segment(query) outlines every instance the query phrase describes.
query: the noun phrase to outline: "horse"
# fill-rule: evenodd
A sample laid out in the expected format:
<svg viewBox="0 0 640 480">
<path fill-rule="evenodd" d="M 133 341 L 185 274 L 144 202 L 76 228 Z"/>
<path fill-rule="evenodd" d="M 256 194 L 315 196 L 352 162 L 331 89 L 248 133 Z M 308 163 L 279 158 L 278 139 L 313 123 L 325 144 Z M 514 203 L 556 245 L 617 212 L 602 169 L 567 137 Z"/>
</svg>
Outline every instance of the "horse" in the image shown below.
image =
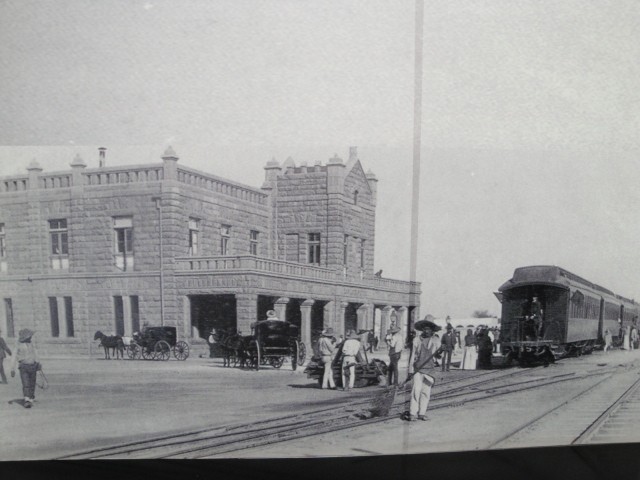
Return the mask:
<svg viewBox="0 0 640 480">
<path fill-rule="evenodd" d="M 107 336 L 100 331 L 97 331 L 94 336 L 94 340 L 100 340 L 100 346 L 104 347 L 105 355 L 105 359 L 110 359 L 109 349 L 112 349 L 112 354 L 116 355 L 116 359 L 124 358 L 124 344 L 121 336 L 117 335 L 113 336 Z"/>
<path fill-rule="evenodd" d="M 243 340 L 239 333 L 228 333 L 222 329 L 218 329 L 213 335 L 214 342 L 219 346 L 222 351 L 223 361 L 223 367 L 228 367 L 235 366 L 240 362 L 240 367 L 244 366 L 245 360 L 245 348 Z"/>
</svg>

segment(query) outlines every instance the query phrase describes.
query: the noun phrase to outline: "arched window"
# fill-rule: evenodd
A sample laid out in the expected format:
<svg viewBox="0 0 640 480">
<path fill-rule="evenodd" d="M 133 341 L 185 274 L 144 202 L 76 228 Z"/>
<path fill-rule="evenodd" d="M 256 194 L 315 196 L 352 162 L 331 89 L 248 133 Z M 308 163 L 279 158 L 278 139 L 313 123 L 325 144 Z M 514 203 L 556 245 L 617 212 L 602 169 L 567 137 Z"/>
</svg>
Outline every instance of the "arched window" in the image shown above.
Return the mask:
<svg viewBox="0 0 640 480">
<path fill-rule="evenodd" d="M 358 197 L 359 193 L 358 190 L 355 190 L 353 195 L 354 205 L 358 205 Z"/>
</svg>

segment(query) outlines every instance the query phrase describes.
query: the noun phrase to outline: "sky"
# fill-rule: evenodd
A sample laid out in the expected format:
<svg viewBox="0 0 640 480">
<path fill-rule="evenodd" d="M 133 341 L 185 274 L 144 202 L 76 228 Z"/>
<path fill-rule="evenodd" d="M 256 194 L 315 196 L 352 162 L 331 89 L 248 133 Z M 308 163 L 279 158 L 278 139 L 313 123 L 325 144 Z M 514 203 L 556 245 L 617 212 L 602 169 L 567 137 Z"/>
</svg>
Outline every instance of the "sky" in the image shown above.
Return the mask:
<svg viewBox="0 0 640 480">
<path fill-rule="evenodd" d="M 346 160 L 350 146 L 356 146 L 365 171 L 372 170 L 379 179 L 375 268 L 389 278 L 409 279 L 410 261 L 414 70 L 414 3 L 406 0 L 294 0 L 142 0 L 59 0 L 1 0 L 0 15 L 0 175 L 23 174 L 34 157 L 46 171 L 67 170 L 76 153 L 90 166 L 98 166 L 97 146 L 107 147 L 107 166 L 159 162 L 164 149 L 171 144 L 185 165 L 257 187 L 261 186 L 267 161 L 325 162 L 336 153 Z M 423 291 L 420 315 L 468 317 L 477 309 L 500 315 L 500 305 L 492 294 L 521 265 L 558 265 L 629 298 L 640 298 L 637 212 L 640 205 L 638 161 L 640 150 L 640 3 L 630 0 L 515 0 L 426 0 L 424 22 L 422 144 L 420 174 L 417 273 Z"/>
</svg>

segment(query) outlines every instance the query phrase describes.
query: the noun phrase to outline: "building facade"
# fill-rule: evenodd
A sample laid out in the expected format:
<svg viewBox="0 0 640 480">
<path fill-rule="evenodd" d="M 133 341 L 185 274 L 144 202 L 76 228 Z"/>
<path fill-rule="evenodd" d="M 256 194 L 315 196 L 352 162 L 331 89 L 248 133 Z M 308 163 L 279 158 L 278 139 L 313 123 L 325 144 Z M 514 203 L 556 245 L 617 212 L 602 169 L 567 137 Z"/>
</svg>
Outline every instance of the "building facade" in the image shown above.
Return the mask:
<svg viewBox="0 0 640 480">
<path fill-rule="evenodd" d="M 296 166 L 290 159 L 281 164 L 272 160 L 265 167 L 265 183 L 258 189 L 180 165 L 177 154 L 169 147 L 158 164 L 106 167 L 105 149 L 101 149 L 99 168 L 89 168 L 79 156 L 72 161 L 70 171 L 44 173 L 35 160 L 27 167 L 28 175 L 0 178 L 0 327 L 9 339 L 25 326 L 36 330 L 40 348 L 48 355 L 83 354 L 95 350 L 94 334 L 98 329 L 106 334 L 130 335 L 145 324 L 177 326 L 179 339 L 202 345 L 212 328 L 236 329 L 249 335 L 251 323 L 266 316 L 266 310 L 275 309 L 279 317 L 300 326 L 302 341 L 309 346 L 323 328 L 332 327 L 339 335 L 350 329 L 375 329 L 384 332 L 393 321 L 407 331 L 419 311 L 420 284 L 374 276 L 375 219 L 377 178 L 371 173 L 365 173 L 353 147 L 346 162 L 336 156 L 324 164 Z"/>
</svg>

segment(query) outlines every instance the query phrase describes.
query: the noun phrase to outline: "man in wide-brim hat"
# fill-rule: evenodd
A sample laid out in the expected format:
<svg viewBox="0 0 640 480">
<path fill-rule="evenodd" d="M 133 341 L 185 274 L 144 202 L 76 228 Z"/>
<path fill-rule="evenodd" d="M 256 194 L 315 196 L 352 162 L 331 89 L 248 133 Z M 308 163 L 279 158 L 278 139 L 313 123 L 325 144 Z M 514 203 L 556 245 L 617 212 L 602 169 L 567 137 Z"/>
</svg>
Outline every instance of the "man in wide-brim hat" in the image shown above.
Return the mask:
<svg viewBox="0 0 640 480">
<path fill-rule="evenodd" d="M 323 379 L 321 387 L 323 389 L 334 389 L 336 388 L 333 376 L 332 363 L 335 350 L 335 346 L 332 340 L 334 333 L 332 328 L 327 328 L 322 331 L 321 336 L 318 342 L 318 349 L 324 365 L 324 370 Z"/>
<path fill-rule="evenodd" d="M 357 334 L 354 330 L 350 330 L 347 334 L 342 347 L 342 380 L 343 390 L 348 390 L 354 388 L 355 382 L 355 373 L 356 357 L 360 351 L 361 345 Z M 348 372 L 348 385 L 345 373 L 345 368 Z"/>
<path fill-rule="evenodd" d="M 18 340 L 15 350 L 15 354 L 12 359 L 11 376 L 14 377 L 16 365 L 18 366 L 23 387 L 24 400 L 23 405 L 26 409 L 31 407 L 35 399 L 35 390 L 37 370 L 39 369 L 39 358 L 35 346 L 31 341 L 35 332 L 26 328 L 19 331 Z"/>
<path fill-rule="evenodd" d="M 271 320 L 275 320 L 277 319 L 277 315 L 275 311 L 276 310 L 268 310 L 266 313 L 267 319 Z"/>
<path fill-rule="evenodd" d="M 387 377 L 388 385 L 397 385 L 399 376 L 399 363 L 404 345 L 404 342 L 402 337 L 401 330 L 398 326 L 394 325 L 388 329 L 387 334 L 388 341 L 387 342 L 390 362 Z"/>
<path fill-rule="evenodd" d="M 430 399 L 431 393 L 431 389 L 435 382 L 432 371 L 435 366 L 434 358 L 441 353 L 439 340 L 434 337 L 434 332 L 440 329 L 436 324 L 425 319 L 415 323 L 414 328 L 423 333 L 414 337 L 412 353 L 409 363 L 414 372 L 409 414 L 407 419 L 411 421 L 416 420 L 427 420 L 426 413 Z"/>
<path fill-rule="evenodd" d="M 436 332 L 440 330 L 441 328 L 433 322 L 432 322 L 428 320 L 425 319 L 418 321 L 413 325 L 416 330 L 423 331 L 426 327 L 431 328 L 432 332 Z"/>
</svg>

